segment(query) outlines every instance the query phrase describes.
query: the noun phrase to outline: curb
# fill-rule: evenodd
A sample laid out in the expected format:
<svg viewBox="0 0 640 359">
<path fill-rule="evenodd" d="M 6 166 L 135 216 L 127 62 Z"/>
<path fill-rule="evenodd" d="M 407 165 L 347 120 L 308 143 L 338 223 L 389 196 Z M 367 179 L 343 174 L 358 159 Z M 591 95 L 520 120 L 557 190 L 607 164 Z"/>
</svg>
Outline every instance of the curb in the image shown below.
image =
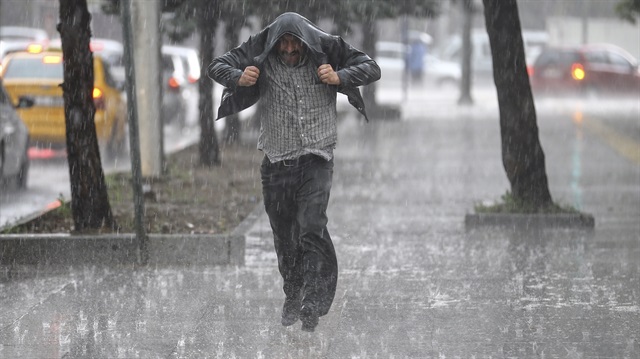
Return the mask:
<svg viewBox="0 0 640 359">
<path fill-rule="evenodd" d="M 138 241 L 135 234 L 125 233 L 123 234 L 80 235 L 68 234 L 16 234 L 0 235 L 0 266 L 30 266 L 43 267 L 95 265 L 135 265 L 138 261 Z M 182 266 L 203 265 L 244 265 L 246 235 L 262 211 L 262 205 L 258 205 L 231 233 L 214 235 L 198 234 L 178 234 L 172 235 L 148 234 L 148 266 L 163 266 L 178 265 Z"/>
<path fill-rule="evenodd" d="M 562 228 L 593 229 L 595 226 L 595 220 L 592 215 L 579 213 L 573 214 L 516 214 L 494 213 L 482 213 L 480 214 L 466 214 L 464 222 L 467 229 L 488 226 L 496 226 L 522 228 L 528 228 L 532 227 L 541 228 Z"/>
</svg>

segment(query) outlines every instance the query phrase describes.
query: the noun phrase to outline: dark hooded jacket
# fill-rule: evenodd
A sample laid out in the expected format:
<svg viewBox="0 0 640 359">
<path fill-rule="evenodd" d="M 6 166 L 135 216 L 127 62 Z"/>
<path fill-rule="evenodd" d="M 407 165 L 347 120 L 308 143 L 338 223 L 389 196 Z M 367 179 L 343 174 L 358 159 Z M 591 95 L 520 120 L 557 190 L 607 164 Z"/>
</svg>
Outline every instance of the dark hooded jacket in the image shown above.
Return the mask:
<svg viewBox="0 0 640 359">
<path fill-rule="evenodd" d="M 207 70 L 208 77 L 225 86 L 218 112 L 217 119 L 225 117 L 241 111 L 251 106 L 257 102 L 260 96 L 258 84 L 248 87 L 237 86 L 238 80 L 247 66 L 256 66 L 262 72 L 264 68 L 264 63 L 270 53 L 277 44 L 280 37 L 285 34 L 291 34 L 301 39 L 308 49 L 306 55 L 316 68 L 323 64 L 330 64 L 337 73 L 341 83 L 337 90 L 347 96 L 350 104 L 367 118 L 362 97 L 357 86 L 366 85 L 379 79 L 381 75 L 379 66 L 369 56 L 346 43 L 342 38 L 326 33 L 304 17 L 296 13 L 288 12 L 279 16 L 269 25 L 239 46 L 213 60 Z M 321 79 L 317 78 L 319 84 Z"/>
</svg>

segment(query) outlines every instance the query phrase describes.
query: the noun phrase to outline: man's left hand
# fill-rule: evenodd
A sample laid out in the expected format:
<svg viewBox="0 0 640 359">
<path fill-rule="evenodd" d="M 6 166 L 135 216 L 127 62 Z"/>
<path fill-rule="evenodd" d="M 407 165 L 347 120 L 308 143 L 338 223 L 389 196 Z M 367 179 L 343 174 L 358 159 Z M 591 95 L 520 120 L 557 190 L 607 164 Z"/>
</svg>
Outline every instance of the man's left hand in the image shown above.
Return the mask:
<svg viewBox="0 0 640 359">
<path fill-rule="evenodd" d="M 323 64 L 318 68 L 317 73 L 322 83 L 333 85 L 340 85 L 340 79 L 339 77 L 330 64 Z"/>
</svg>

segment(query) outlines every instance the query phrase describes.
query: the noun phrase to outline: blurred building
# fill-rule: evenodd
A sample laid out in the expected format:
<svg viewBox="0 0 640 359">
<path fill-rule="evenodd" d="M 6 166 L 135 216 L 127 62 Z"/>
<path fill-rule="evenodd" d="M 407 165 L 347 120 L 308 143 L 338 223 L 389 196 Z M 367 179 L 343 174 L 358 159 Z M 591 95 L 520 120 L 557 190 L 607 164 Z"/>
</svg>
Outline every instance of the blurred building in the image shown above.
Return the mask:
<svg viewBox="0 0 640 359">
<path fill-rule="evenodd" d="M 50 38 L 56 38 L 60 36 L 55 27 L 59 21 L 59 4 L 60 0 L 0 0 L 0 25 L 5 26 L 18 26 L 35 27 L 43 29 L 47 32 Z M 92 18 L 92 36 L 117 40 L 122 40 L 122 27 L 118 16 L 104 14 L 100 7 L 101 2 L 98 0 L 87 0 L 88 5 Z"/>
</svg>

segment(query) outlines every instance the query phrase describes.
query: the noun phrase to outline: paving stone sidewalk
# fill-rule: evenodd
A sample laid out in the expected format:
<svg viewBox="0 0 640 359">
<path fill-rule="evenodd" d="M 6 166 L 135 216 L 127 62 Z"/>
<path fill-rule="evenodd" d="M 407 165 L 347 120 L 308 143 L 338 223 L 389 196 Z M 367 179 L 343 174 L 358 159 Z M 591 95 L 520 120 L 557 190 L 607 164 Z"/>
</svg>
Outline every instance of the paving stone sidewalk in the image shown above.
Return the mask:
<svg viewBox="0 0 640 359">
<path fill-rule="evenodd" d="M 172 265 L 137 268 L 128 265 L 67 267 L 0 282 L 0 357 L 15 358 L 486 358 L 636 358 L 640 357 L 640 223 L 640 164 L 614 150 L 601 133 L 588 126 L 602 117 L 581 112 L 558 110 L 539 111 L 540 136 L 546 156 L 550 187 L 554 199 L 595 215 L 595 229 L 545 228 L 464 227 L 464 218 L 480 200 L 497 200 L 510 187 L 502 168 L 496 105 L 489 100 L 467 109 L 456 108 L 451 100 L 416 96 L 405 107 L 403 121 L 366 123 L 350 116 L 341 123 L 328 225 L 338 253 L 340 272 L 337 295 L 329 315 L 322 317 L 315 334 L 301 332 L 299 324 L 284 328 L 279 322 L 283 296 L 267 219 L 259 207 L 246 232 L 245 263 L 237 266 Z M 638 115 L 633 107 L 628 116 Z"/>
</svg>

